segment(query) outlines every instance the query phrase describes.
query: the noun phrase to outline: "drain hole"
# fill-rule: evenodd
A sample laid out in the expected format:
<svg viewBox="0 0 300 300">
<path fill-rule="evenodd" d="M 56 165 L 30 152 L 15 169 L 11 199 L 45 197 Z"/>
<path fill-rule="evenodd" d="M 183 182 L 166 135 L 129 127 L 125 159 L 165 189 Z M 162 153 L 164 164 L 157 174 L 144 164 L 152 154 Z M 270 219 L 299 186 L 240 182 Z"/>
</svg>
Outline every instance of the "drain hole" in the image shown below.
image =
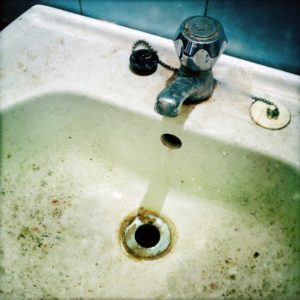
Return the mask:
<svg viewBox="0 0 300 300">
<path fill-rule="evenodd" d="M 178 149 L 182 146 L 182 142 L 181 141 L 177 136 L 170 134 L 163 134 L 161 137 L 161 142 L 167 147 L 171 149 Z"/>
<path fill-rule="evenodd" d="M 153 247 L 159 242 L 160 238 L 160 233 L 157 227 L 153 225 L 149 224 L 144 224 L 137 229 L 135 233 L 135 239 L 137 243 L 141 246 L 145 248 L 149 248 Z"/>
</svg>

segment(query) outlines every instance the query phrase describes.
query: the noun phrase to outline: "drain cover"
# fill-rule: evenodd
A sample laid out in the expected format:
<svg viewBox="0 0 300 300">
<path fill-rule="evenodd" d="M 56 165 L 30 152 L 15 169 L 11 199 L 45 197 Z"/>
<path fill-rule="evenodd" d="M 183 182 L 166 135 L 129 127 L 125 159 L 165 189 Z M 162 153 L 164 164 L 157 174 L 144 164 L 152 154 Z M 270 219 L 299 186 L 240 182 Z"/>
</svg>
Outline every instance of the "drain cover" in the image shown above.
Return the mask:
<svg viewBox="0 0 300 300">
<path fill-rule="evenodd" d="M 271 100 L 277 106 L 279 110 L 279 114 L 278 117 L 274 118 L 270 118 L 268 115 L 268 109 L 274 109 L 274 106 L 258 101 L 253 102 L 250 109 L 250 114 L 253 121 L 257 124 L 263 127 L 268 129 L 275 130 L 281 129 L 285 127 L 290 123 L 290 119 L 291 119 L 290 113 L 286 106 L 285 106 L 279 102 Z"/>
<path fill-rule="evenodd" d="M 170 246 L 171 242 L 171 232 L 169 227 L 167 223 L 160 217 L 154 214 L 150 213 L 143 213 L 130 218 L 129 220 L 125 221 L 126 222 L 121 228 L 122 241 L 124 246 L 128 253 L 140 258 L 151 259 L 157 258 L 166 253 Z"/>
</svg>

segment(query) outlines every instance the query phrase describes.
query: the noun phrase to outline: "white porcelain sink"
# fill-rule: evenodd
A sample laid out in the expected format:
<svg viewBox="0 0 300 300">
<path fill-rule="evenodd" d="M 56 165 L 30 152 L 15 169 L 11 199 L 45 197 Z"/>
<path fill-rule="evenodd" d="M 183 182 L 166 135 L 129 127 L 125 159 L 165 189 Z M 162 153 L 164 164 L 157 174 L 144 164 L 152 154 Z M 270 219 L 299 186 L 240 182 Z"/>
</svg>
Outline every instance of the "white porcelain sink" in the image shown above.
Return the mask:
<svg viewBox="0 0 300 300">
<path fill-rule="evenodd" d="M 160 67 L 154 75 L 140 78 L 129 71 L 128 61 L 133 41 L 146 38 L 157 49 L 163 60 L 173 65 L 178 64 L 172 42 L 162 38 L 43 6 L 35 6 L 1 32 L 1 176 L 1 207 L 0 298 L 7 299 L 204 299 L 296 299 L 299 295 L 299 253 L 300 157 L 299 123 L 300 101 L 299 92 L 300 80 L 297 76 L 223 55 L 214 68 L 218 83 L 213 95 L 208 101 L 196 106 L 185 106 L 180 116 L 174 119 L 163 118 L 153 111 L 156 96 L 173 74 Z M 174 227 L 171 250 L 165 256 L 152 260 L 136 259 L 126 252 L 120 240 L 120 226 L 125 217 L 143 208 L 153 211 L 171 221 Z M 249 114 L 251 101 L 249 94 L 280 101 L 291 111 L 291 122 L 286 128 L 276 131 L 267 130 L 253 123 Z M 183 143 L 179 149 L 170 149 L 162 143 L 161 136 L 166 133 L 176 135 Z"/>
</svg>

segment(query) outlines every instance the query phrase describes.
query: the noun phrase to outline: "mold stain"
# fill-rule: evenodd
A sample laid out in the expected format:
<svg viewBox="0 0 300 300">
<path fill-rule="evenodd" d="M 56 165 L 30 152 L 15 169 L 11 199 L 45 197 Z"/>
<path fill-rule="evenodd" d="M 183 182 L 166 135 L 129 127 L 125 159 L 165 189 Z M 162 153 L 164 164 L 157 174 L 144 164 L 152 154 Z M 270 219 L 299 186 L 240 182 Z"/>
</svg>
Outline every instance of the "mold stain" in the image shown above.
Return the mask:
<svg viewBox="0 0 300 300">
<path fill-rule="evenodd" d="M 23 71 L 25 74 L 28 70 L 27 67 L 22 63 L 21 62 L 17 62 L 17 66 L 19 70 Z"/>
<path fill-rule="evenodd" d="M 63 38 L 62 38 L 58 40 L 58 43 L 62 46 L 63 46 L 65 42 Z"/>
<path fill-rule="evenodd" d="M 49 200 L 47 204 L 44 203 L 41 208 L 29 208 L 29 215 L 30 222 L 22 223 L 18 226 L 16 223 L 14 230 L 8 231 L 8 234 L 17 241 L 17 246 L 23 255 L 32 251 L 39 251 L 39 249 L 46 254 L 50 249 L 54 247 L 61 238 L 61 231 L 52 232 L 54 227 L 60 227 L 60 220 L 66 209 L 72 206 L 70 202 L 62 199 L 53 198 Z M 16 203 L 12 206 L 12 210 L 14 213 L 10 216 L 17 221 L 19 219 L 17 214 L 20 212 L 20 205 Z M 42 198 L 47 196 L 38 196 L 37 200 L 43 202 Z M 48 224 L 50 220 L 52 224 Z"/>
</svg>

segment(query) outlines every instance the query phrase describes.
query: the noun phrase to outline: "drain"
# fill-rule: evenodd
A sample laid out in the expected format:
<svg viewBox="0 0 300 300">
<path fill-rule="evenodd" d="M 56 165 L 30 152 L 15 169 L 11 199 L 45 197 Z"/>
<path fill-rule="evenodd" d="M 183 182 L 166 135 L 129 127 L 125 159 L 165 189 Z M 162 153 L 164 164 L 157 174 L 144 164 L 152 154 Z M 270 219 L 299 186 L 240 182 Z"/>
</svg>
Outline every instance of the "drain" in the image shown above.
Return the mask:
<svg viewBox="0 0 300 300">
<path fill-rule="evenodd" d="M 146 212 L 137 214 L 125 219 L 121 226 L 121 230 L 120 233 L 123 245 L 126 251 L 130 254 L 136 257 L 144 259 L 153 259 L 158 258 L 165 254 L 169 251 L 171 243 L 171 231 L 169 225 L 159 216 L 152 212 Z"/>
<path fill-rule="evenodd" d="M 181 140 L 176 136 L 175 135 L 166 133 L 161 136 L 161 141 L 167 148 L 172 149 L 177 149 L 181 148 L 182 144 Z"/>
<path fill-rule="evenodd" d="M 153 225 L 149 224 L 145 224 L 137 228 L 136 232 L 135 233 L 135 239 L 137 243 L 141 246 L 145 248 L 150 248 L 156 246 L 160 239 L 160 233 L 157 227 Z"/>
</svg>

